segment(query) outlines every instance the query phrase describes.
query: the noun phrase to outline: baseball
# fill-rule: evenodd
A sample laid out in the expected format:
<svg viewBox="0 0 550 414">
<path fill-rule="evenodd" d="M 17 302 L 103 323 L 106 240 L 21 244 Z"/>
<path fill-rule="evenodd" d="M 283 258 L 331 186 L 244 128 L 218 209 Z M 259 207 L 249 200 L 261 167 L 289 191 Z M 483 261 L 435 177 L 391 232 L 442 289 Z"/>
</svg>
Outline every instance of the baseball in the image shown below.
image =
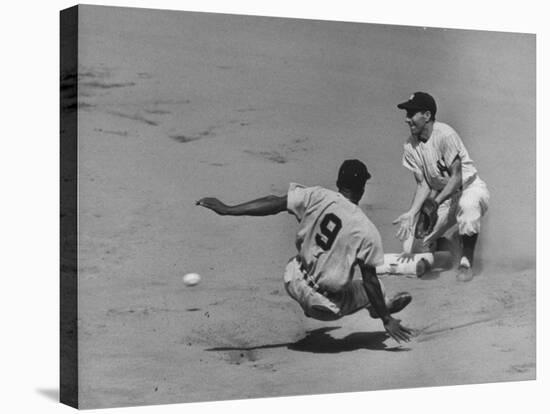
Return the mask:
<svg viewBox="0 0 550 414">
<path fill-rule="evenodd" d="M 193 286 L 197 285 L 200 282 L 201 278 L 199 274 L 195 273 L 189 273 L 184 275 L 182 279 L 184 284 L 187 286 Z"/>
</svg>

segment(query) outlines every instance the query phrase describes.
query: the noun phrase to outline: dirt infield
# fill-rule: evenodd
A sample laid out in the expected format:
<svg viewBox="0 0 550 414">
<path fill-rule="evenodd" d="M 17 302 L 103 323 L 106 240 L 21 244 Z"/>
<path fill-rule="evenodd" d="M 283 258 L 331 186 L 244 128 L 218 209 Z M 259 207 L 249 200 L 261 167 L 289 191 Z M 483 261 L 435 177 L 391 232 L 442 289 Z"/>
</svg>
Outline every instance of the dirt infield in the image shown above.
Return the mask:
<svg viewBox="0 0 550 414">
<path fill-rule="evenodd" d="M 214 400 L 535 379 L 535 114 L 534 39 L 527 35 L 279 19 L 84 7 L 81 17 L 82 40 L 79 74 L 79 313 L 80 397 L 83 408 Z M 407 132 L 402 113 L 394 107 L 416 90 L 428 90 L 439 101 L 438 119 L 453 126 L 460 133 L 492 195 L 489 213 L 483 222 L 477 277 L 468 284 L 457 284 L 452 271 L 421 278 L 382 276 L 387 292 L 410 291 L 414 300 L 398 317 L 420 333 L 412 342 L 399 346 L 385 335 L 382 324 L 361 313 L 328 324 L 306 318 L 285 292 L 281 281 L 285 263 L 294 253 L 295 218 L 287 214 L 263 218 L 220 217 L 193 204 L 202 196 L 217 196 L 230 203 L 286 192 L 290 182 L 334 188 L 337 169 L 344 159 L 354 157 L 366 162 L 373 176 L 360 205 L 380 230 L 387 253 L 400 250 L 391 221 L 409 207 L 415 181 L 401 165 L 402 146 Z M 203 281 L 196 287 L 185 287 L 180 278 L 187 272 L 200 272 Z"/>
</svg>

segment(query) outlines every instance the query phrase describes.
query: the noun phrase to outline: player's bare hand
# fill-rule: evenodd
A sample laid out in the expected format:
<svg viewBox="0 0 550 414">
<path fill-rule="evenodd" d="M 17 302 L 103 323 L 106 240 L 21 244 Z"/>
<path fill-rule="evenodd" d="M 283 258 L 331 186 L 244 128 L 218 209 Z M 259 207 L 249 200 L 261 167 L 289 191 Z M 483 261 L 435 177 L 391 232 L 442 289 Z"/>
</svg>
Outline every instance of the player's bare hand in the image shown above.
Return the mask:
<svg viewBox="0 0 550 414">
<path fill-rule="evenodd" d="M 199 200 L 194 204 L 210 209 L 220 215 L 224 215 L 227 214 L 228 210 L 228 206 L 221 202 L 219 199 L 211 197 L 207 197 Z"/>
<path fill-rule="evenodd" d="M 389 317 L 387 321 L 384 323 L 384 327 L 387 333 L 395 340 L 399 343 L 402 341 L 408 342 L 413 334 L 412 330 L 406 327 L 401 325 L 400 320 Z"/>
<path fill-rule="evenodd" d="M 402 241 L 408 238 L 412 233 L 413 224 L 414 220 L 414 215 L 409 212 L 406 212 L 393 221 L 392 224 L 399 225 L 398 232 L 397 230 L 396 237 Z"/>
<path fill-rule="evenodd" d="M 400 263 L 408 263 L 413 261 L 415 257 L 414 253 L 408 253 L 404 252 L 395 260 Z"/>
</svg>

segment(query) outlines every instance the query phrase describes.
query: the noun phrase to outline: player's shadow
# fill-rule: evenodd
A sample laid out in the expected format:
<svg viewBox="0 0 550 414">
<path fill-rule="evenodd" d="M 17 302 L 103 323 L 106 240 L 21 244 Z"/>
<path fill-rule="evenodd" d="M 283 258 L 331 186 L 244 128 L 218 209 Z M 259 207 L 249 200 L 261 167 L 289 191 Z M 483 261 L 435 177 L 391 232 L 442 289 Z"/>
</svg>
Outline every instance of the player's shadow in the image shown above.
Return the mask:
<svg viewBox="0 0 550 414">
<path fill-rule="evenodd" d="M 325 353 L 336 353 L 353 351 L 362 349 L 373 350 L 384 350 L 388 351 L 405 350 L 401 348 L 388 347 L 384 342 L 390 337 L 387 333 L 382 331 L 374 332 L 358 332 L 350 334 L 342 338 L 335 338 L 327 332 L 338 328 L 332 327 L 327 327 L 309 331 L 305 337 L 298 341 L 288 345 L 289 349 L 302 352 Z"/>
<path fill-rule="evenodd" d="M 294 351 L 318 353 L 336 353 L 353 351 L 362 349 L 373 350 L 382 350 L 395 352 L 408 350 L 407 348 L 395 347 L 389 347 L 383 342 L 390 337 L 386 332 L 359 332 L 350 334 L 343 338 L 335 338 L 327 333 L 340 327 L 325 327 L 309 331 L 305 337 L 295 342 L 262 345 L 250 347 L 219 347 L 207 349 L 207 351 L 254 351 L 262 349 L 277 348 L 285 347 Z"/>
</svg>

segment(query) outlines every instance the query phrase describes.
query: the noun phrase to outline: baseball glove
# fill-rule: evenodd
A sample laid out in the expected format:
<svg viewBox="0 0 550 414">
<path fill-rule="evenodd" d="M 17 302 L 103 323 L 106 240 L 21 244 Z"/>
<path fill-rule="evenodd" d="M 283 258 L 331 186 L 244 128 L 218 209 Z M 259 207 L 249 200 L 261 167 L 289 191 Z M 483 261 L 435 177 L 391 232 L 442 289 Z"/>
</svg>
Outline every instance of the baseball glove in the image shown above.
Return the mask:
<svg viewBox="0 0 550 414">
<path fill-rule="evenodd" d="M 431 233 L 433 230 L 438 218 L 437 209 L 438 211 L 438 205 L 432 198 L 427 198 L 422 205 L 419 213 L 419 217 L 415 229 L 415 238 L 422 239 Z"/>
</svg>

